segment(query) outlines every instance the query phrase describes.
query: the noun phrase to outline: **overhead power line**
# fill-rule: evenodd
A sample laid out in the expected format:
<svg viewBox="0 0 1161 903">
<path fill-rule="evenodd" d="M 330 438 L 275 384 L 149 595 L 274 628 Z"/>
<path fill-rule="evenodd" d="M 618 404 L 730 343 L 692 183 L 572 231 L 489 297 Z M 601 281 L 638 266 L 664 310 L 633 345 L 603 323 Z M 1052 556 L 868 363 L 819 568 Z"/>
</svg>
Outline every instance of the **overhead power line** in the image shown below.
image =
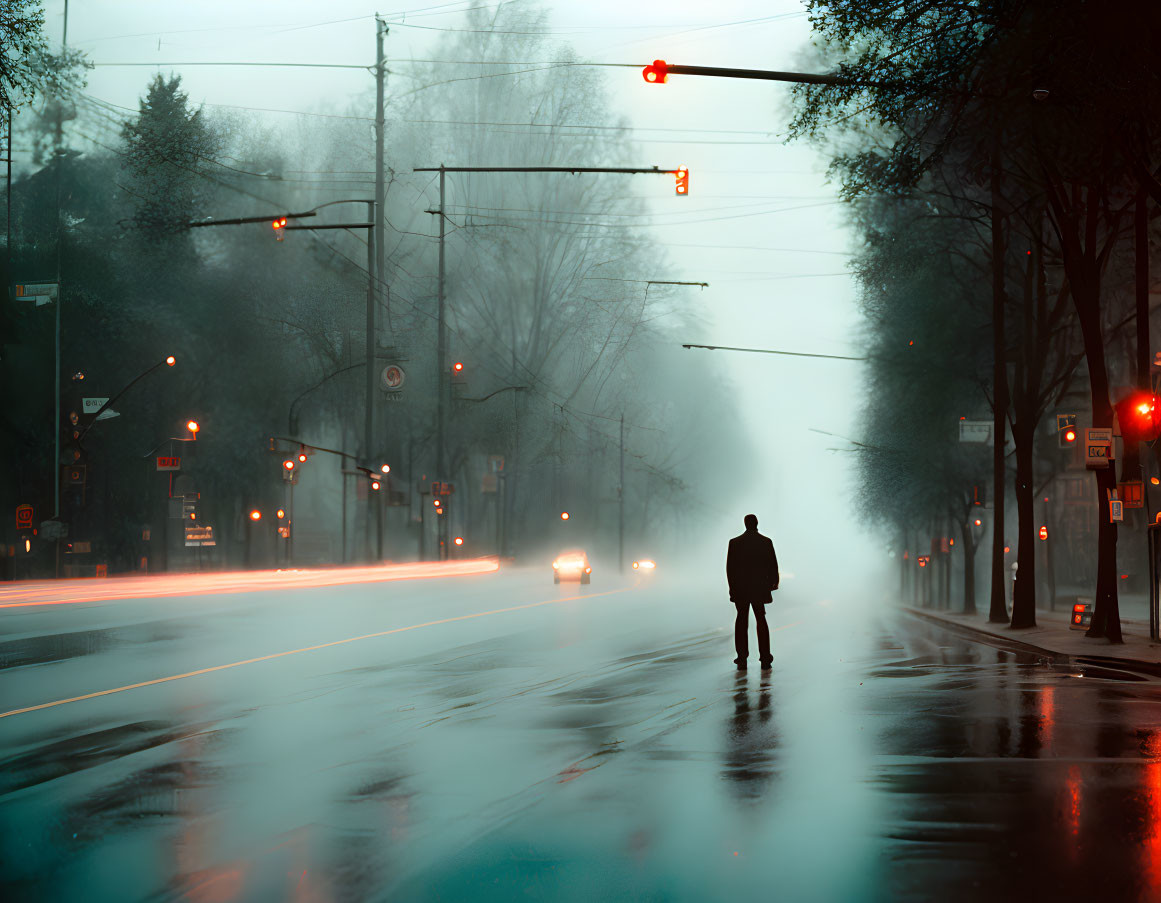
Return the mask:
<svg viewBox="0 0 1161 903">
<path fill-rule="evenodd" d="M 719 346 L 699 344 L 681 344 L 684 349 L 723 350 L 741 352 L 828 359 L 859 361 L 864 361 L 868 358 L 815 353 L 796 352 L 781 350 L 750 348 L 730 346 Z"/>
</svg>

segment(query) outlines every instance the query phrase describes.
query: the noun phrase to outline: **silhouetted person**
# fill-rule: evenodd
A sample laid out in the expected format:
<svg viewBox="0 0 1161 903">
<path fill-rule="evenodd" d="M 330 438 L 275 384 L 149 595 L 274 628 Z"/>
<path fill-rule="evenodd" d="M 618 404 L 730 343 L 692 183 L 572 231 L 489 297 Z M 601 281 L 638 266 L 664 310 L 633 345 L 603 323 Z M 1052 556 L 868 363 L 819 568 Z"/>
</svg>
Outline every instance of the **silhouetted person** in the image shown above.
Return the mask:
<svg viewBox="0 0 1161 903">
<path fill-rule="evenodd" d="M 737 655 L 735 662 L 740 670 L 745 669 L 748 652 L 748 612 L 752 608 L 755 616 L 761 665 L 763 669 L 772 667 L 769 630 L 765 615 L 764 606 L 772 601 L 772 591 L 778 589 L 779 579 L 777 560 L 772 541 L 757 531 L 757 515 L 749 514 L 744 517 L 745 532 L 730 540 L 726 567 L 730 599 L 736 606 L 735 643 Z"/>
</svg>

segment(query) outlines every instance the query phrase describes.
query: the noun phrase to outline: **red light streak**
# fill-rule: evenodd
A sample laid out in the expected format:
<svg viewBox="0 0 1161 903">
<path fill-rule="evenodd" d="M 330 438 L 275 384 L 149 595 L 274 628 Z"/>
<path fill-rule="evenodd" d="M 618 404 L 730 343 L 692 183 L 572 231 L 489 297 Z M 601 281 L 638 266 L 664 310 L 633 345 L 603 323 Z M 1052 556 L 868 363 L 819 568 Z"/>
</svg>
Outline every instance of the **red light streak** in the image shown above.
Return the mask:
<svg viewBox="0 0 1161 903">
<path fill-rule="evenodd" d="M 498 560 L 493 557 L 440 562 L 421 562 L 359 567 L 285 571 L 274 570 L 229 572 L 214 574 L 181 574 L 21 582 L 9 584 L 0 590 L 0 608 L 69 604 L 210 594 L 267 591 L 277 589 L 323 587 L 393 580 L 437 578 L 489 573 L 499 570 Z"/>
</svg>

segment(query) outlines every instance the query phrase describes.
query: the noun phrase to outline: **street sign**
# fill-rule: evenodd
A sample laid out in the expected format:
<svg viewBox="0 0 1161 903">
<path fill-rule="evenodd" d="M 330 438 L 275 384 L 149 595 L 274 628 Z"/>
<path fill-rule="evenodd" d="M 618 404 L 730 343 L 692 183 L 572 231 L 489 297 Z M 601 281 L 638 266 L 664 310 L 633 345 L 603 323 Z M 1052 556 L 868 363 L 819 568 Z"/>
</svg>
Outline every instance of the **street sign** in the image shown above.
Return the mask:
<svg viewBox="0 0 1161 903">
<path fill-rule="evenodd" d="M 481 477 L 481 492 L 486 494 L 498 492 L 498 478 L 496 473 L 484 473 Z"/>
<path fill-rule="evenodd" d="M 492 473 L 497 473 L 503 471 L 505 460 L 503 455 L 489 455 L 488 460 L 488 471 Z"/>
<path fill-rule="evenodd" d="M 110 400 L 106 397 L 97 397 L 91 398 L 87 397 L 82 399 L 82 410 L 85 415 L 94 415 Z"/>
<path fill-rule="evenodd" d="M 1131 481 L 1124 483 L 1118 483 L 1118 497 L 1124 502 L 1124 508 L 1144 508 L 1144 485 L 1142 481 Z"/>
<path fill-rule="evenodd" d="M 1086 469 L 1100 469 L 1108 467 L 1109 461 L 1114 459 L 1112 428 L 1085 428 Z"/>
<path fill-rule="evenodd" d="M 1077 415 L 1074 413 L 1072 414 L 1056 414 L 1056 431 L 1059 432 L 1069 428 L 1076 428 Z"/>
<path fill-rule="evenodd" d="M 455 484 L 447 481 L 431 481 L 431 494 L 434 496 L 449 496 L 455 493 Z"/>
<path fill-rule="evenodd" d="M 58 283 L 27 283 L 23 284 L 16 284 L 15 289 L 16 299 L 35 299 L 35 306 L 40 306 L 57 300 L 59 289 Z"/>
<path fill-rule="evenodd" d="M 381 386 L 384 391 L 391 393 L 396 393 L 400 391 L 405 381 L 405 373 L 403 369 L 396 364 L 390 364 L 383 368 L 381 372 L 380 379 Z"/>
<path fill-rule="evenodd" d="M 181 471 L 181 457 L 159 456 L 156 459 L 156 471 Z"/>
<path fill-rule="evenodd" d="M 1119 499 L 1111 499 L 1109 502 L 1109 514 L 1110 522 L 1122 522 L 1124 518 L 1123 515 L 1123 501 Z"/>
<path fill-rule="evenodd" d="M 33 527 L 34 519 L 34 509 L 32 505 L 23 504 L 16 507 L 16 526 L 17 530 L 30 529 Z"/>
<path fill-rule="evenodd" d="M 87 554 L 91 553 L 91 541 L 74 541 L 68 544 L 68 548 L 65 549 L 66 554 Z"/>
<path fill-rule="evenodd" d="M 185 547 L 212 547 L 216 545 L 212 526 L 206 525 L 199 525 L 185 527 L 185 536 L 184 543 Z"/>
<path fill-rule="evenodd" d="M 987 421 L 959 420 L 959 442 L 970 444 L 992 444 L 993 422 Z"/>
</svg>

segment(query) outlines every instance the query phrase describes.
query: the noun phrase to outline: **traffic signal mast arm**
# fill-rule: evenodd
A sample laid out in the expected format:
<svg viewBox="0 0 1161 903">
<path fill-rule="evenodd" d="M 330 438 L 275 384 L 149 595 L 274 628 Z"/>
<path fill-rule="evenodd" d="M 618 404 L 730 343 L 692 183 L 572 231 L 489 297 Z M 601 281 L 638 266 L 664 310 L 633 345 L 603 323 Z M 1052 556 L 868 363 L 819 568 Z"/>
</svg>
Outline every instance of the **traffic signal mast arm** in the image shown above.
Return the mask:
<svg viewBox="0 0 1161 903">
<path fill-rule="evenodd" d="M 227 219 L 207 220 L 188 223 L 189 228 L 229 225 L 236 225 L 258 223 L 267 223 L 287 219 L 298 219 L 316 216 L 316 211 L 307 211 L 298 213 L 289 213 Z"/>
<path fill-rule="evenodd" d="M 830 74 L 807 73 L 784 71 L 669 64 L 662 60 L 656 60 L 651 64 L 645 65 L 642 70 L 645 80 L 652 84 L 663 84 L 669 75 L 684 75 L 778 81 L 795 83 L 846 86 L 886 87 L 886 83 L 858 80 Z"/>
<path fill-rule="evenodd" d="M 447 166 L 445 167 L 432 167 L 414 168 L 414 172 L 469 172 L 477 173 L 486 172 L 528 173 L 549 172 L 574 173 L 609 173 L 632 174 L 664 174 L 675 175 L 682 169 L 661 169 L 656 166 L 649 168 L 580 167 L 564 166 L 523 166 L 501 167 Z"/>
</svg>

